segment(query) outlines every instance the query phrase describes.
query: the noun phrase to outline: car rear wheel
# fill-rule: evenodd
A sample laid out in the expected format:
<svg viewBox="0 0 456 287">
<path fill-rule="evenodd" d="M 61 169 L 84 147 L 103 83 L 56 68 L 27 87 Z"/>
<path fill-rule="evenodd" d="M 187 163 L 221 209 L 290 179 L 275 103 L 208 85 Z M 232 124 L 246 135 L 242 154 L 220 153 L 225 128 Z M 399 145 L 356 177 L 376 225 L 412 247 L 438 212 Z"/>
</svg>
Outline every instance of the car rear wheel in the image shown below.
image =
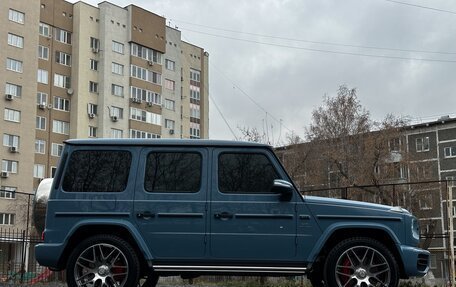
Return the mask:
<svg viewBox="0 0 456 287">
<path fill-rule="evenodd" d="M 116 236 L 110 235 L 98 235 L 87 239 L 75 247 L 69 258 L 66 271 L 67 275 L 67 282 L 69 287 L 120 287 L 137 286 L 139 278 L 139 260 L 134 250 L 128 242 Z"/>
<path fill-rule="evenodd" d="M 388 248 L 376 240 L 369 238 L 349 238 L 336 245 L 329 253 L 325 265 L 324 271 L 326 286 L 335 287 L 368 287 L 383 286 L 396 287 L 399 281 L 398 266 L 396 261 L 393 255 Z"/>
</svg>

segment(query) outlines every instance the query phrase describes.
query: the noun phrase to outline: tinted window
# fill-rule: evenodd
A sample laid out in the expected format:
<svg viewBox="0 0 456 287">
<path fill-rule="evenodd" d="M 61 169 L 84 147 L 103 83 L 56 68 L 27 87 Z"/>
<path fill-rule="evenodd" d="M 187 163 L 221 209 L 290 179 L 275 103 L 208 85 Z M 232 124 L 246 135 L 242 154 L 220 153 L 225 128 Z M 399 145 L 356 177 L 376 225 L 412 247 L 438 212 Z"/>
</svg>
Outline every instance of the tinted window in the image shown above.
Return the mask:
<svg viewBox="0 0 456 287">
<path fill-rule="evenodd" d="M 131 153 L 124 151 L 75 151 L 70 155 L 68 166 L 65 172 L 63 183 L 63 190 L 70 192 L 120 192 L 124 190 L 127 184 L 131 161 Z"/>
<path fill-rule="evenodd" d="M 145 190 L 151 192 L 195 192 L 199 191 L 201 182 L 201 166 L 202 162 L 200 154 L 194 153 L 170 153 L 161 152 L 157 153 L 150 153 L 147 158 L 145 180 Z"/>
<path fill-rule="evenodd" d="M 273 166 L 268 158 L 263 154 L 241 153 L 224 153 L 219 156 L 218 171 L 218 183 L 220 192 L 233 193 L 270 193 L 274 180 L 279 178 Z"/>
</svg>

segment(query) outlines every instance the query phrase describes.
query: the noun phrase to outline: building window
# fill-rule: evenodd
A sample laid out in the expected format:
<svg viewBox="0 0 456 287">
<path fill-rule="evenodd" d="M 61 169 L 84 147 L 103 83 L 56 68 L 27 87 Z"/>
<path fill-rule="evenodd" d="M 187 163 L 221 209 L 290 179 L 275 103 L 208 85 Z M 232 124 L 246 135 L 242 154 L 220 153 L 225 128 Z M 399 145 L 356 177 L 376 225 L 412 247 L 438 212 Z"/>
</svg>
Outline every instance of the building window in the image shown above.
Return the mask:
<svg viewBox="0 0 456 287">
<path fill-rule="evenodd" d="M 22 95 L 22 86 L 17 85 L 9 83 L 6 83 L 5 88 L 5 94 L 9 94 L 14 96 L 17 97 L 21 97 Z"/>
<path fill-rule="evenodd" d="M 55 133 L 69 135 L 69 130 L 70 126 L 69 122 L 66 122 L 57 120 L 53 120 L 53 130 L 51 130 Z"/>
<path fill-rule="evenodd" d="M 25 18 L 25 14 L 16 10 L 10 9 L 9 10 L 9 20 L 20 24 L 24 24 Z"/>
<path fill-rule="evenodd" d="M 17 60 L 9 58 L 7 58 L 7 67 L 6 65 L 7 70 L 13 71 L 15 72 L 22 73 L 23 69 L 23 65 L 22 61 Z"/>
<path fill-rule="evenodd" d="M 11 33 L 8 33 L 8 45 L 15 46 L 13 47 L 23 48 L 24 42 L 24 38 L 21 36 L 16 35 Z"/>
<path fill-rule="evenodd" d="M 165 85 L 164 85 L 166 89 L 174 91 L 175 89 L 175 81 L 169 80 L 170 79 L 165 79 Z"/>
<path fill-rule="evenodd" d="M 191 118 L 200 119 L 200 106 L 198 105 L 190 104 L 190 116 Z"/>
<path fill-rule="evenodd" d="M 39 45 L 38 48 L 38 58 L 45 60 L 48 60 L 49 56 L 49 48 L 44 46 Z"/>
<path fill-rule="evenodd" d="M 422 152 L 429 151 L 430 149 L 429 141 L 429 137 L 425 137 L 421 138 L 417 138 L 416 141 L 416 151 L 418 152 Z"/>
<path fill-rule="evenodd" d="M 49 95 L 45 94 L 47 93 L 37 92 L 37 103 L 38 105 L 43 104 L 47 104 L 47 96 Z"/>
<path fill-rule="evenodd" d="M 200 99 L 200 91 L 199 87 L 194 86 L 190 86 L 190 99 L 193 100 L 199 101 Z"/>
<path fill-rule="evenodd" d="M 0 225 L 14 225 L 15 223 L 15 214 L 1 213 L 0 214 Z"/>
<path fill-rule="evenodd" d="M 100 46 L 100 44 L 99 39 L 92 37 L 90 37 L 90 48 L 95 49 L 93 50 L 98 50 Z"/>
<path fill-rule="evenodd" d="M 33 175 L 34 178 L 39 178 L 41 179 L 45 177 L 45 165 L 39 164 L 34 164 L 34 168 Z"/>
<path fill-rule="evenodd" d="M 145 111 L 140 109 L 134 108 L 130 108 L 130 119 L 136 120 L 148 123 L 157 125 L 161 125 L 161 115 Z"/>
<path fill-rule="evenodd" d="M 200 71 L 192 69 L 190 69 L 190 78 L 191 82 L 194 82 L 199 83 L 200 81 Z"/>
<path fill-rule="evenodd" d="M 139 67 L 134 65 L 131 65 L 131 77 L 137 78 L 146 81 L 159 85 L 161 85 L 161 74 L 158 73 L 154 71 L 150 71 L 144 68 Z"/>
<path fill-rule="evenodd" d="M 88 106 L 88 114 L 98 115 L 97 114 L 97 110 L 98 106 L 95 104 L 89 103 Z"/>
<path fill-rule="evenodd" d="M 71 32 L 69 32 L 59 28 L 55 28 L 55 40 L 62 43 L 71 44 Z"/>
<path fill-rule="evenodd" d="M 46 141 L 45 140 L 37 139 L 35 141 L 35 153 L 41 154 L 45 154 Z"/>
<path fill-rule="evenodd" d="M 138 130 L 130 129 L 130 138 L 150 138 L 148 139 L 155 138 L 161 138 L 161 136 L 157 134 L 153 134 L 148 132 Z"/>
<path fill-rule="evenodd" d="M 93 59 L 90 59 L 90 69 L 94 71 L 98 71 L 98 61 Z"/>
<path fill-rule="evenodd" d="M 92 126 L 89 126 L 89 132 L 88 136 L 91 137 L 97 137 L 97 128 Z"/>
<path fill-rule="evenodd" d="M 191 126 L 190 131 L 190 138 L 193 139 L 199 139 L 200 137 L 200 129 L 198 128 L 192 128 Z"/>
<path fill-rule="evenodd" d="M 118 129 L 111 129 L 111 138 L 123 138 L 123 131 Z"/>
<path fill-rule="evenodd" d="M 42 23 L 40 23 L 39 26 L 39 34 L 45 37 L 50 37 L 50 26 L 46 24 Z"/>
<path fill-rule="evenodd" d="M 169 129 L 173 129 L 174 131 L 175 127 L 175 121 L 173 120 L 165 119 L 165 128 Z"/>
<path fill-rule="evenodd" d="M 38 69 L 37 75 L 37 79 L 38 83 L 47 84 L 48 84 L 48 71 L 46 70 Z"/>
<path fill-rule="evenodd" d="M 175 62 L 171 60 L 167 59 L 165 61 L 165 65 L 166 69 L 173 71 L 175 70 Z"/>
<path fill-rule="evenodd" d="M 123 75 L 124 67 L 123 65 L 113 62 L 112 65 L 112 73 L 115 74 L 119 75 Z"/>
<path fill-rule="evenodd" d="M 71 55 L 67 54 L 63 52 L 56 51 L 56 56 L 55 54 L 56 59 L 56 63 L 58 63 L 67 66 L 71 66 Z"/>
<path fill-rule="evenodd" d="M 51 178 L 54 178 L 57 170 L 57 167 L 51 167 L 51 171 L 50 174 Z"/>
<path fill-rule="evenodd" d="M 5 134 L 3 136 L 3 146 L 10 147 L 14 147 L 18 148 L 19 146 L 19 136 L 15 135 Z"/>
<path fill-rule="evenodd" d="M 37 118 L 36 116 L 36 129 L 42 130 L 46 130 L 46 118 L 38 116 Z"/>
<path fill-rule="evenodd" d="M 448 176 L 444 179 L 446 179 L 448 187 L 456 187 L 456 176 Z"/>
<path fill-rule="evenodd" d="M 55 96 L 54 97 L 54 109 L 64 111 L 70 111 L 70 100 Z"/>
<path fill-rule="evenodd" d="M 69 89 L 71 86 L 71 77 L 63 75 L 58 74 L 54 74 L 54 86 L 58 87 L 63 88 Z"/>
<path fill-rule="evenodd" d="M 145 59 L 145 60 L 160 64 L 162 63 L 162 54 L 159 52 L 152 49 L 150 49 L 134 43 L 131 43 L 131 55 Z"/>
<path fill-rule="evenodd" d="M 400 151 L 401 143 L 400 138 L 391 138 L 388 143 L 390 152 L 398 152 Z"/>
<path fill-rule="evenodd" d="M 112 95 L 120 97 L 123 97 L 124 95 L 124 87 L 119 85 L 113 84 L 112 85 Z"/>
<path fill-rule="evenodd" d="M 111 109 L 111 116 L 115 116 L 119 119 L 122 119 L 123 117 L 123 108 L 112 106 Z"/>
<path fill-rule="evenodd" d="M 51 155 L 54 156 L 59 157 L 61 156 L 63 151 L 63 146 L 64 148 L 63 144 L 52 143 Z"/>
<path fill-rule="evenodd" d="M 18 170 L 18 163 L 17 161 L 9 160 L 2 160 L 2 170 L 0 171 L 5 172 L 12 173 L 16 174 Z"/>
<path fill-rule="evenodd" d="M 112 51 L 113 51 L 117 53 L 124 54 L 124 44 L 114 41 L 112 41 Z"/>
<path fill-rule="evenodd" d="M 0 198 L 7 199 L 13 199 L 15 198 L 15 194 L 17 189 L 16 187 L 6 186 L 1 186 L 0 189 Z"/>
<path fill-rule="evenodd" d="M 135 98 L 146 102 L 154 104 L 161 105 L 161 95 L 152 91 L 143 89 L 137 87 L 131 86 L 130 92 L 130 96 L 131 98 Z"/>
<path fill-rule="evenodd" d="M 164 104 L 165 108 L 169 110 L 175 111 L 175 101 L 167 99 L 165 99 Z"/>
<path fill-rule="evenodd" d="M 456 147 L 445 147 L 444 150 L 444 157 L 447 158 L 456 157 Z"/>
<path fill-rule="evenodd" d="M 96 93 L 98 93 L 98 84 L 97 82 L 89 81 L 89 92 Z"/>
<path fill-rule="evenodd" d="M 19 111 L 5 108 L 4 113 L 4 120 L 14 122 L 20 122 L 21 118 L 21 112 Z"/>
</svg>

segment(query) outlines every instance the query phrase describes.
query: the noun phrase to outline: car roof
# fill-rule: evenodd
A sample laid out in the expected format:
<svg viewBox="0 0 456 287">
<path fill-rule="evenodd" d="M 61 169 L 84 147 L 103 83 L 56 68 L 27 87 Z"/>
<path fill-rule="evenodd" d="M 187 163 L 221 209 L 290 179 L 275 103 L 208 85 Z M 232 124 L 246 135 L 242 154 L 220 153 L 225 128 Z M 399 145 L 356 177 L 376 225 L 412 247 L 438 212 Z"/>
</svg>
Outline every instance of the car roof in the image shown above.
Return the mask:
<svg viewBox="0 0 456 287">
<path fill-rule="evenodd" d="M 193 146 L 216 147 L 254 147 L 267 148 L 272 149 L 272 147 L 268 145 L 264 144 L 240 141 L 217 140 L 195 139 L 113 139 L 102 138 L 98 139 L 72 139 L 64 141 L 67 145 L 108 145 L 131 146 Z"/>
</svg>

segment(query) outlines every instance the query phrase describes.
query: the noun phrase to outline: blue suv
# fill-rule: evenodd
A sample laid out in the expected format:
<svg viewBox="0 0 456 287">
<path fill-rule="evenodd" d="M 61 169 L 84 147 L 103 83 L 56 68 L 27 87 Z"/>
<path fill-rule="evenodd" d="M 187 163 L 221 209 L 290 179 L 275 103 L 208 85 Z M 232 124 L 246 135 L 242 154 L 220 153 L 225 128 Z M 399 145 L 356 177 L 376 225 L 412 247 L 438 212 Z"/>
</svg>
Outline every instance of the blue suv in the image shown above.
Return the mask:
<svg viewBox="0 0 456 287">
<path fill-rule="evenodd" d="M 286 276 L 306 274 L 314 286 L 397 286 L 400 278 L 425 275 L 428 270 L 429 252 L 418 248 L 419 228 L 417 219 L 404 209 L 382 205 L 301 195 L 269 146 L 260 144 L 227 141 L 185 140 L 98 139 L 94 140 L 70 140 L 66 142 L 59 167 L 50 189 L 43 243 L 36 246 L 36 257 L 40 264 L 55 270 L 66 269 L 68 286 L 137 286 L 141 281 L 143 286 L 155 286 L 159 276 L 181 275 L 185 279 L 209 274 Z"/>
</svg>

